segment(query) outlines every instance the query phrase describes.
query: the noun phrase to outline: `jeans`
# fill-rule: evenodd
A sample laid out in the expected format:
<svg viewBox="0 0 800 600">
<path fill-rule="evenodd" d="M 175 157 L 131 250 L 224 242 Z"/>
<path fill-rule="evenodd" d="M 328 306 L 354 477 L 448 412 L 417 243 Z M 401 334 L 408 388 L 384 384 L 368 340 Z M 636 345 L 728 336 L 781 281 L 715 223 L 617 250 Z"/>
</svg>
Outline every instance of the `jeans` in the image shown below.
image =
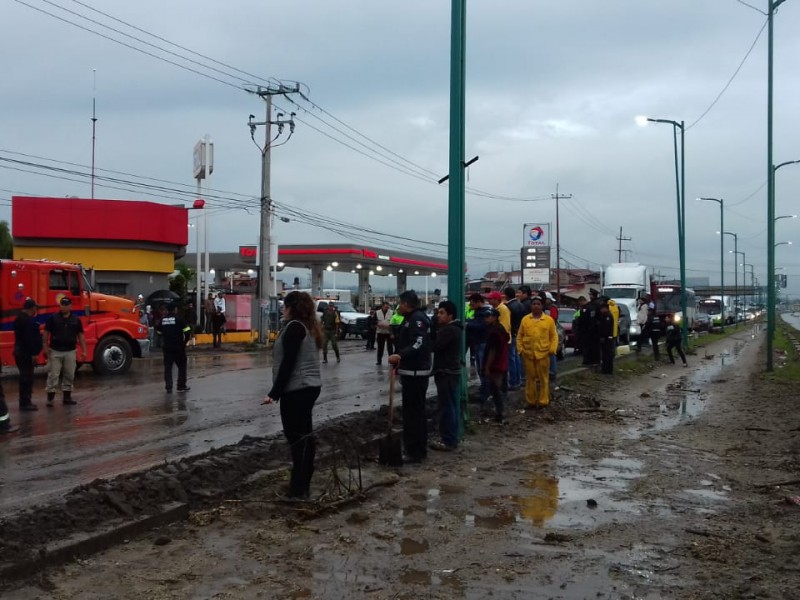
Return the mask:
<svg viewBox="0 0 800 600">
<path fill-rule="evenodd" d="M 439 420 L 439 430 L 442 443 L 449 447 L 454 448 L 458 445 L 458 414 L 457 405 L 461 375 L 459 374 L 435 373 L 434 380 L 437 389 Z"/>
<path fill-rule="evenodd" d="M 66 351 L 62 351 L 50 349 L 50 353 L 46 386 L 47 393 L 56 392 L 59 382 L 59 376 L 61 379 L 61 388 L 63 392 L 72 392 L 74 378 L 77 365 L 76 358 L 76 350 Z"/>
<path fill-rule="evenodd" d="M 312 413 L 313 407 L 321 391 L 321 387 L 312 387 L 284 393 L 280 400 L 280 413 L 285 437 L 289 443 L 293 466 L 290 477 L 289 496 L 302 496 L 308 494 L 314 469 L 314 462 L 316 447 L 313 431 Z"/>
<path fill-rule="evenodd" d="M 518 353 L 516 344 L 518 336 L 514 335 L 511 338 L 511 342 L 509 350 L 509 361 L 508 380 L 509 386 L 516 388 L 520 386 L 521 383 L 522 367 L 521 359 Z"/>
<path fill-rule="evenodd" d="M 401 396 L 402 400 L 403 439 L 406 454 L 411 460 L 421 460 L 427 457 L 427 421 L 425 413 L 426 394 L 429 382 L 429 377 L 401 376 L 402 388 Z"/>
<path fill-rule="evenodd" d="M 484 342 L 474 345 L 476 366 L 479 376 L 480 382 L 479 391 L 480 401 L 485 402 L 489 396 L 489 391 L 488 378 L 483 373 L 483 368 L 486 344 Z"/>
</svg>

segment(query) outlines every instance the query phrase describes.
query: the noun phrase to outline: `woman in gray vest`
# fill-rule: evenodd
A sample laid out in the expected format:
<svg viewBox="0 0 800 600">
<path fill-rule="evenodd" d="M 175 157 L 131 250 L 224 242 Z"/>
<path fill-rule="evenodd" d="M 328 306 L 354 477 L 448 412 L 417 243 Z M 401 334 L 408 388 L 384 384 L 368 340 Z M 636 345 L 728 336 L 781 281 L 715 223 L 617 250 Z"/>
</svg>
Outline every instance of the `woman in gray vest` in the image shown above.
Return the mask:
<svg viewBox="0 0 800 600">
<path fill-rule="evenodd" d="M 273 352 L 273 384 L 265 403 L 280 402 L 280 413 L 285 435 L 290 445 L 293 464 L 288 492 L 288 496 L 294 498 L 308 498 L 311 478 L 314 470 L 315 442 L 312 425 L 312 410 L 321 390 L 321 381 L 319 351 L 322 345 L 323 336 L 319 322 L 316 317 L 313 299 L 305 292 L 292 291 L 284 299 L 283 315 L 285 323 L 275 342 Z"/>
</svg>

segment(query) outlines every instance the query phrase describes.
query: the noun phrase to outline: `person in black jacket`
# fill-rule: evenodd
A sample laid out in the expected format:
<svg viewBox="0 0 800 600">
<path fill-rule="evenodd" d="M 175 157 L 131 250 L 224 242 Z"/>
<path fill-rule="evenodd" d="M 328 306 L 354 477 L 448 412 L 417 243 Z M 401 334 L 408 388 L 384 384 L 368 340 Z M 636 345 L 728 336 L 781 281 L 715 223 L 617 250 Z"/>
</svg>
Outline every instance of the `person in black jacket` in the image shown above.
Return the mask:
<svg viewBox="0 0 800 600">
<path fill-rule="evenodd" d="M 427 457 L 427 423 L 425 413 L 425 404 L 428 381 L 431 371 L 431 357 L 428 318 L 420 308 L 417 293 L 409 290 L 399 296 L 400 303 L 398 310 L 405 318 L 397 333 L 395 348 L 396 353 L 389 356 L 389 363 L 396 367 L 402 383 L 402 394 L 403 440 L 408 462 L 419 463 Z"/>
<path fill-rule="evenodd" d="M 377 330 L 377 317 L 375 308 L 371 308 L 367 319 L 366 342 L 365 351 L 375 350 L 375 346 Z"/>
<path fill-rule="evenodd" d="M 47 406 L 52 408 L 59 380 L 63 395 L 62 404 L 67 405 L 73 405 L 77 403 L 72 397 L 73 382 L 77 366 L 77 345 L 80 344 L 83 358 L 87 356 L 86 341 L 82 323 L 76 314 L 72 314 L 72 301 L 67 295 L 59 299 L 59 311 L 49 317 L 45 323 L 45 340 L 44 345 L 48 355 L 48 375 L 46 384 Z"/>
<path fill-rule="evenodd" d="M 674 348 L 677 352 L 682 362 L 683 367 L 687 367 L 687 362 L 685 354 L 682 347 L 682 333 L 679 323 L 675 323 L 673 315 L 667 315 L 665 323 L 665 340 L 666 350 L 671 364 L 676 364 L 672 352 Z"/>
<path fill-rule="evenodd" d="M 526 314 L 526 308 L 521 301 L 523 295 L 521 291 L 515 291 L 513 287 L 506 287 L 503 292 L 506 298 L 506 305 L 510 311 L 511 319 L 511 340 L 509 350 L 508 389 L 515 390 L 520 389 L 522 373 L 522 364 L 516 346 L 517 333 L 522 319 Z"/>
<path fill-rule="evenodd" d="M 597 331 L 600 341 L 601 365 L 601 373 L 606 374 L 613 374 L 613 362 L 616 349 L 616 341 L 614 335 L 614 319 L 610 312 L 607 302 L 600 305 L 597 321 Z"/>
<path fill-rule="evenodd" d="M 656 314 L 654 309 L 650 308 L 648 311 L 648 317 L 646 326 L 648 333 L 650 344 L 652 344 L 654 360 L 659 361 L 660 359 L 659 346 L 659 340 L 662 334 L 662 325 L 660 317 Z"/>
<path fill-rule="evenodd" d="M 437 450 L 455 450 L 458 444 L 458 401 L 463 359 L 462 354 L 462 346 L 463 330 L 460 321 L 456 319 L 457 306 L 451 301 L 441 301 L 438 306 L 437 316 L 438 326 L 438 333 L 433 345 L 433 377 L 437 389 L 440 441 L 431 442 L 430 448 Z"/>
<path fill-rule="evenodd" d="M 165 386 L 167 393 L 171 393 L 173 388 L 173 380 L 172 371 L 173 365 L 177 365 L 178 371 L 177 388 L 179 392 L 186 392 L 190 389 L 187 385 L 187 368 L 186 345 L 191 337 L 191 328 L 177 313 L 177 305 L 172 303 L 167 306 L 167 313 L 161 320 L 156 330 L 162 342 Z"/>
<path fill-rule="evenodd" d="M 35 318 L 38 311 L 38 306 L 32 298 L 27 298 L 20 313 L 14 321 L 14 352 L 15 362 L 19 372 L 19 405 L 21 411 L 38 411 L 37 405 L 32 402 L 32 395 L 34 368 L 34 358 L 41 353 L 43 346 L 42 337 L 38 323 Z"/>
</svg>

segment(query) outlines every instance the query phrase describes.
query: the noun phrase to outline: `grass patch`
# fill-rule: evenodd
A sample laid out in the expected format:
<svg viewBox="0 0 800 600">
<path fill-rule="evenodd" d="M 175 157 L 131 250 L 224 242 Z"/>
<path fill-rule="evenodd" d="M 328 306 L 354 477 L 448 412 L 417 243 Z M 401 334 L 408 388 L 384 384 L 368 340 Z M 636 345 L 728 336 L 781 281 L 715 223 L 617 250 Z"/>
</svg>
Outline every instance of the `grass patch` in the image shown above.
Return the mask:
<svg viewBox="0 0 800 600">
<path fill-rule="evenodd" d="M 792 341 L 791 336 L 796 340 L 800 340 L 800 332 L 781 321 L 777 321 L 775 333 L 774 342 L 774 350 L 780 354 L 776 358 L 776 370 L 769 376 L 775 380 L 790 381 L 800 381 L 800 357 Z"/>
<path fill-rule="evenodd" d="M 746 330 L 750 323 L 745 324 L 740 324 L 737 326 L 727 326 L 724 332 L 719 330 L 700 336 L 694 336 L 689 338 L 688 343 L 688 353 L 694 354 L 696 349 L 704 347 L 715 342 L 726 338 L 732 335 Z"/>
</svg>

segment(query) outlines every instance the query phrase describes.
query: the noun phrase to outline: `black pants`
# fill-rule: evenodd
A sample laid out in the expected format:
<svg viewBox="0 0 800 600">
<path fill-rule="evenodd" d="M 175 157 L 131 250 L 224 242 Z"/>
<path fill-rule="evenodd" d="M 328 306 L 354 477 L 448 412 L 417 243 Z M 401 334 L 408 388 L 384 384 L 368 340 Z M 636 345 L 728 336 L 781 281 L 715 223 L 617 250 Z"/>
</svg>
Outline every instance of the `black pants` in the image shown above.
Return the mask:
<svg viewBox="0 0 800 600">
<path fill-rule="evenodd" d="M 673 349 L 675 349 L 680 357 L 683 364 L 686 364 L 686 359 L 685 354 L 682 348 L 681 340 L 674 341 L 668 340 L 666 343 L 666 351 L 668 355 L 669 359 L 672 364 L 676 364 L 672 352 Z"/>
<path fill-rule="evenodd" d="M 212 337 L 213 347 L 216 348 L 221 347 L 221 340 L 222 332 L 221 328 L 214 328 L 212 333 Z"/>
<path fill-rule="evenodd" d="M 187 375 L 187 359 L 185 349 L 175 350 L 170 350 L 164 349 L 163 354 L 165 388 L 172 391 L 173 385 L 173 378 L 172 373 L 173 365 L 176 365 L 178 369 L 177 388 L 182 389 L 186 387 Z"/>
<path fill-rule="evenodd" d="M 616 349 L 616 343 L 614 338 L 601 339 L 601 373 L 606 374 L 613 374 L 613 362 Z"/>
<path fill-rule="evenodd" d="M 489 392 L 493 399 L 495 410 L 495 419 L 498 421 L 503 421 L 504 417 L 504 407 L 506 400 L 506 373 L 499 373 L 491 372 L 487 378 L 489 386 Z"/>
<path fill-rule="evenodd" d="M 321 387 L 311 387 L 285 393 L 280 400 L 280 413 L 285 436 L 289 444 L 293 464 L 290 480 L 290 496 L 303 496 L 308 493 L 314 469 L 314 461 L 316 448 L 315 439 L 313 434 L 312 409 L 321 392 Z"/>
<path fill-rule="evenodd" d="M 394 353 L 394 347 L 391 338 L 390 334 L 383 334 L 379 333 L 376 335 L 377 341 L 377 362 L 381 362 L 383 357 L 384 351 L 384 346 L 386 346 L 387 353 L 390 355 Z"/>
<path fill-rule="evenodd" d="M 421 460 L 427 457 L 427 421 L 425 412 L 426 394 L 430 378 L 426 376 L 419 377 L 415 376 L 401 376 L 402 392 L 403 442 L 407 456 L 412 460 Z"/>
<path fill-rule="evenodd" d="M 653 355 L 655 360 L 660 360 L 660 354 L 658 342 L 660 337 L 660 332 L 651 332 L 649 336 L 650 343 L 653 349 Z"/>
<path fill-rule="evenodd" d="M 32 403 L 32 393 L 34 373 L 33 357 L 29 355 L 23 355 L 14 353 L 16 365 L 19 371 L 19 403 L 20 407 L 28 405 Z"/>
<path fill-rule="evenodd" d="M 2 386 L 0 383 L 0 433 L 5 433 L 11 430 L 11 421 Z"/>
<path fill-rule="evenodd" d="M 588 332 L 584 338 L 583 359 L 583 365 L 597 365 L 600 361 L 600 340 L 598 335 L 593 332 Z"/>
<path fill-rule="evenodd" d="M 366 350 L 371 350 L 375 349 L 376 336 L 376 332 L 373 330 L 367 332 L 366 345 Z"/>
</svg>

